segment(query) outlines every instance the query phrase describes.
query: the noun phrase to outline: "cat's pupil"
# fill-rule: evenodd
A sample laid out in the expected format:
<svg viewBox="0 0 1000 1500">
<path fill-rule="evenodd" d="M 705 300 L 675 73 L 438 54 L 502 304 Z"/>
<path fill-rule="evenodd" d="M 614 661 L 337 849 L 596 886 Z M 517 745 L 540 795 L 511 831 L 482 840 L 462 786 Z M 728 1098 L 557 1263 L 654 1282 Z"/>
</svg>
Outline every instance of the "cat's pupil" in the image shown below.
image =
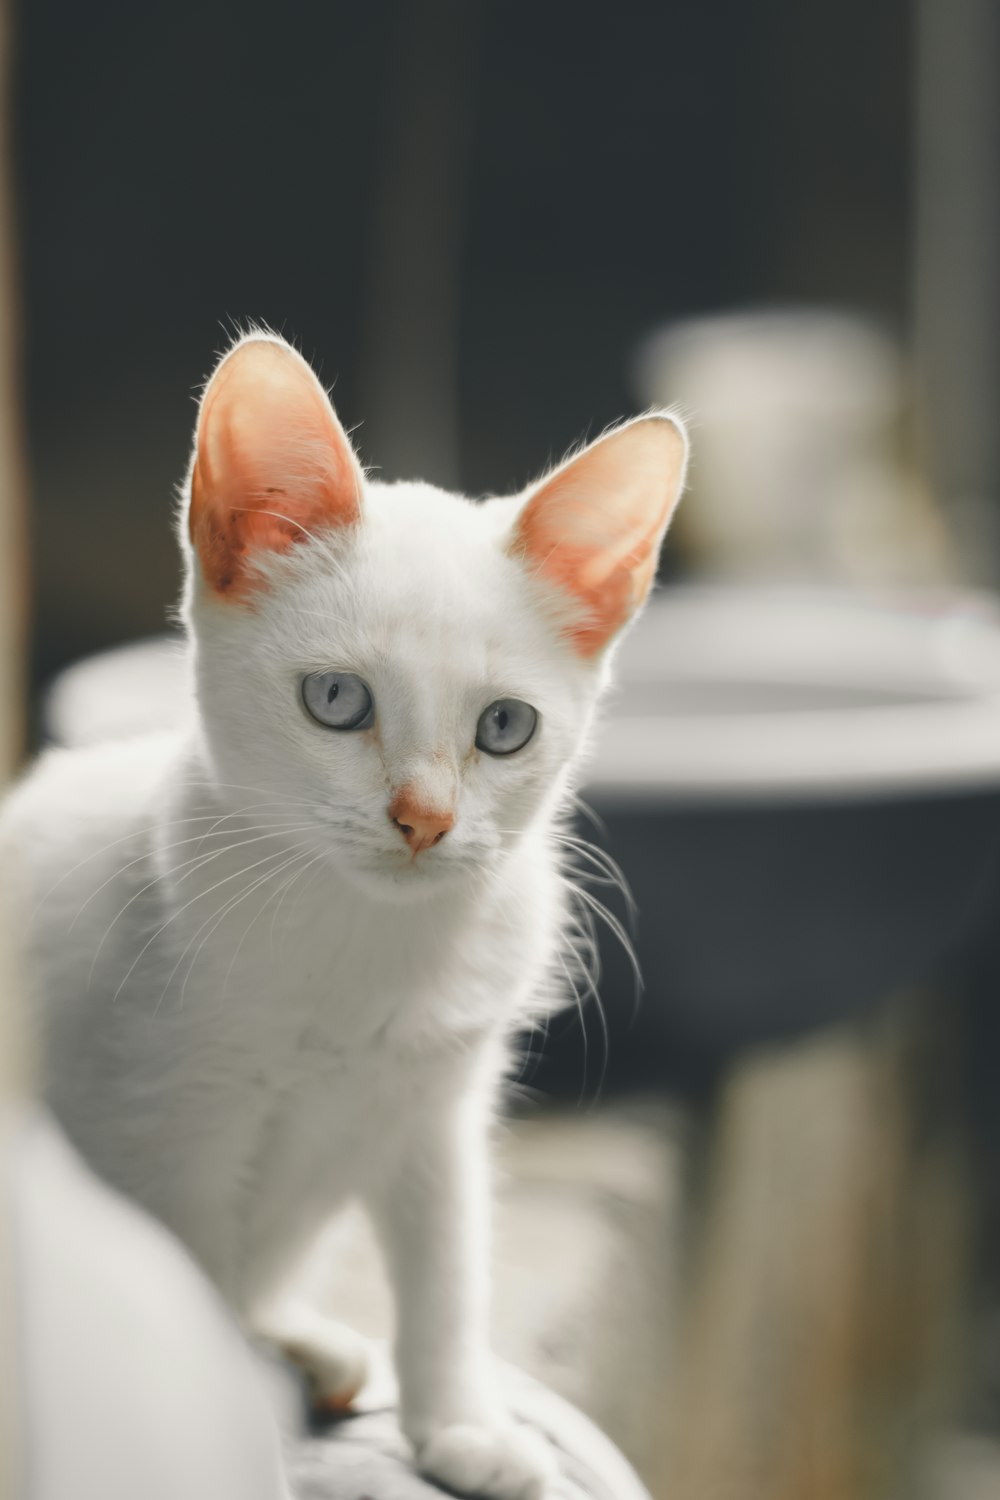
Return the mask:
<svg viewBox="0 0 1000 1500">
<path fill-rule="evenodd" d="M 509 715 L 505 709 L 501 709 L 497 712 L 496 719 L 497 726 L 501 733 L 506 730 L 509 720 Z"/>
<path fill-rule="evenodd" d="M 335 681 L 330 684 L 327 693 L 327 703 L 331 704 L 337 696 L 339 692 L 339 684 Z"/>
</svg>

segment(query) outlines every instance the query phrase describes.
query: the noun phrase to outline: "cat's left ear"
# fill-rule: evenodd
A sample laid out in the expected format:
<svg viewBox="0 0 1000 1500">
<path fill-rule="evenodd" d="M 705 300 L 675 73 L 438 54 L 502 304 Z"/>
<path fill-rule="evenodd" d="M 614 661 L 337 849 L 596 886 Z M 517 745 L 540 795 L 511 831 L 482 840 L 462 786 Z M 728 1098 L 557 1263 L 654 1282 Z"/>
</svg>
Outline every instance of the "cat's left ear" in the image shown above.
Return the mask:
<svg viewBox="0 0 1000 1500">
<path fill-rule="evenodd" d="M 654 581 L 662 538 L 683 488 L 688 450 L 686 434 L 678 419 L 666 413 L 632 420 L 591 444 L 531 490 L 518 518 L 509 551 L 529 564 L 533 574 L 557 589 L 564 634 L 582 657 L 595 657 L 641 607 Z"/>
<path fill-rule="evenodd" d="M 361 518 L 362 471 L 323 387 L 305 360 L 286 341 L 270 335 L 252 335 L 235 346 L 221 361 L 209 381 L 200 406 L 190 488 L 189 529 L 203 579 L 218 596 L 241 598 L 260 585 L 262 576 L 253 559 L 314 539 L 319 531 L 356 524 Z"/>
</svg>

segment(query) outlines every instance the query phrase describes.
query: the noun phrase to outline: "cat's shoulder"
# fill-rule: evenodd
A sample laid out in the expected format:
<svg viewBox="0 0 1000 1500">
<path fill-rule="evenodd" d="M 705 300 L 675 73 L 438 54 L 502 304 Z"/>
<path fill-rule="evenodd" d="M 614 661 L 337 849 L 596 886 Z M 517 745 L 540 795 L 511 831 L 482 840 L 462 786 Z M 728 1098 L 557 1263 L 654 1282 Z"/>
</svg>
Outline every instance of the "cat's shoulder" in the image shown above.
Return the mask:
<svg viewBox="0 0 1000 1500">
<path fill-rule="evenodd" d="M 133 811 L 144 805 L 162 784 L 182 751 L 178 735 L 163 732 L 73 748 L 52 747 L 43 751 L 8 793 L 0 810 L 0 827 L 5 837 L 15 836 L 19 830 L 33 831 L 40 819 L 51 830 L 61 825 L 126 820 Z"/>
</svg>

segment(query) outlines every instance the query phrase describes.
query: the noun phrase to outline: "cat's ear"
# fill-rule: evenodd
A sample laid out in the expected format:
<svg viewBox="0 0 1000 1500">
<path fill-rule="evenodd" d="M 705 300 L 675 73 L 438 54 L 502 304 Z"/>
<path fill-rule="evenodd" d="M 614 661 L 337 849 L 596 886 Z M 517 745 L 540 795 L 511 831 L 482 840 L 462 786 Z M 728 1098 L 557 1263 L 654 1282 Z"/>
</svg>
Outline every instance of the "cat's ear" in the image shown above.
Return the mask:
<svg viewBox="0 0 1000 1500">
<path fill-rule="evenodd" d="M 642 605 L 654 580 L 662 538 L 683 488 L 687 457 L 687 440 L 682 424 L 668 413 L 636 419 L 600 438 L 531 489 L 519 514 L 509 551 L 527 563 L 535 575 L 558 590 L 563 631 L 580 655 L 591 658 L 601 651 Z"/>
<path fill-rule="evenodd" d="M 220 362 L 207 385 L 200 407 L 190 485 L 189 530 L 204 582 L 220 596 L 245 596 L 260 578 L 251 563 L 254 554 L 283 551 L 327 528 L 354 525 L 361 517 L 362 471 L 324 390 L 306 361 L 282 339 L 254 335 L 237 344 Z"/>
</svg>

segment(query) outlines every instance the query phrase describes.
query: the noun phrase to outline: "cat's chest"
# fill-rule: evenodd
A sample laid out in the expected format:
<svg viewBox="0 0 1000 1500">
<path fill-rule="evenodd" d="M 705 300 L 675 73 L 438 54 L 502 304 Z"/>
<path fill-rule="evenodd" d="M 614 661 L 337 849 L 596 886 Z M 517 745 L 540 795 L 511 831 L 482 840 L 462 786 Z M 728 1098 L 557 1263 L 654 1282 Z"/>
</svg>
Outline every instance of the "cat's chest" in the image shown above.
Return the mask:
<svg viewBox="0 0 1000 1500">
<path fill-rule="evenodd" d="M 268 922 L 266 909 L 239 929 L 220 924 L 192 972 L 185 1001 L 194 1011 L 207 1042 L 214 1032 L 230 1054 L 258 1060 L 261 1067 L 282 1067 L 306 1077 L 390 1066 L 397 1053 L 496 1023 L 516 985 L 516 965 L 511 962 L 510 923 L 503 912 L 455 898 L 449 903 L 398 910 L 337 910 L 319 899 L 276 923 Z"/>
</svg>

